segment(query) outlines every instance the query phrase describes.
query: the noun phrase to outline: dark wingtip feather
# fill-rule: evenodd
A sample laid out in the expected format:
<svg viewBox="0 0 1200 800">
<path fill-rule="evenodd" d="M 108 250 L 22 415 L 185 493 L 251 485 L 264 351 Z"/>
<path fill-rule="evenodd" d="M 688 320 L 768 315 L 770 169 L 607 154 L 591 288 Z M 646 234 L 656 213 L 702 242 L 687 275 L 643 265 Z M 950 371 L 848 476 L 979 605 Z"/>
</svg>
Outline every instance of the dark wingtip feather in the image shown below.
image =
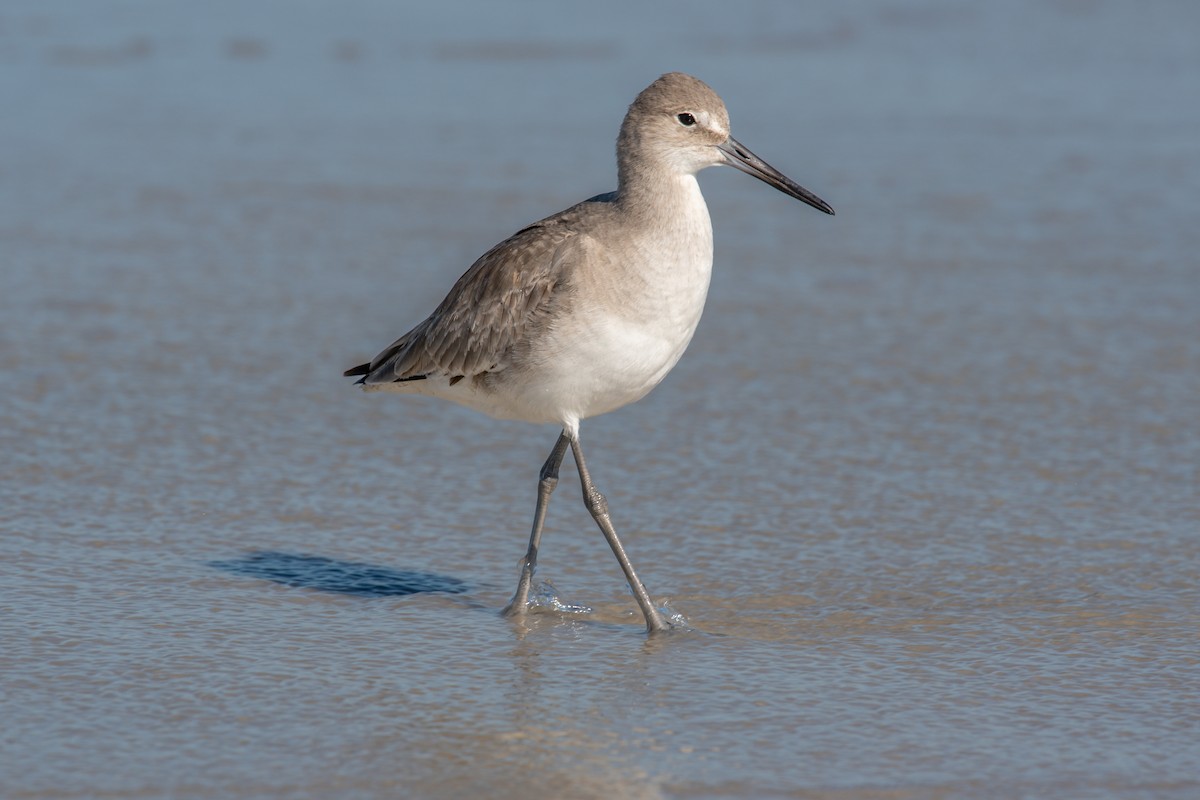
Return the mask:
<svg viewBox="0 0 1200 800">
<path fill-rule="evenodd" d="M 368 374 L 370 370 L 370 363 L 365 363 L 347 370 L 343 373 L 344 377 L 364 376 Z"/>
</svg>

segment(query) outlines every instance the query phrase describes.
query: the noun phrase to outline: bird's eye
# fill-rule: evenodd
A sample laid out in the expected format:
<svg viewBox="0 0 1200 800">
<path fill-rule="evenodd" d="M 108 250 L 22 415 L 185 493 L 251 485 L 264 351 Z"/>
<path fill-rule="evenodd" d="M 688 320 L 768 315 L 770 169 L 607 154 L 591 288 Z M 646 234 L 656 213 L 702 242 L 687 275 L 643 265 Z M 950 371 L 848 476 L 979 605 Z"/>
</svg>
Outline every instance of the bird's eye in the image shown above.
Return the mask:
<svg viewBox="0 0 1200 800">
<path fill-rule="evenodd" d="M 685 112 L 677 115 L 677 119 L 682 126 L 689 127 L 694 125 L 696 121 L 694 116 L 691 113 Z"/>
</svg>

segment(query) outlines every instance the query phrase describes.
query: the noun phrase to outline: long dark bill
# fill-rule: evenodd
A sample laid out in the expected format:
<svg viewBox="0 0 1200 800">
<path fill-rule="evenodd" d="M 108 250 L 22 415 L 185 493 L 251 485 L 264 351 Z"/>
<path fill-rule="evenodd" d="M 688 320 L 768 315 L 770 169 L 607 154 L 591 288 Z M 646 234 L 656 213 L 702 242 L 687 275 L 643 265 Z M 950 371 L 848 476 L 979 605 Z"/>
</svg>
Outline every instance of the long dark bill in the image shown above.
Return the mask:
<svg viewBox="0 0 1200 800">
<path fill-rule="evenodd" d="M 835 213 L 832 207 L 816 195 L 799 185 L 757 156 L 747 148 L 731 137 L 726 142 L 718 146 L 728 164 L 764 182 L 780 191 L 830 215 Z"/>
</svg>

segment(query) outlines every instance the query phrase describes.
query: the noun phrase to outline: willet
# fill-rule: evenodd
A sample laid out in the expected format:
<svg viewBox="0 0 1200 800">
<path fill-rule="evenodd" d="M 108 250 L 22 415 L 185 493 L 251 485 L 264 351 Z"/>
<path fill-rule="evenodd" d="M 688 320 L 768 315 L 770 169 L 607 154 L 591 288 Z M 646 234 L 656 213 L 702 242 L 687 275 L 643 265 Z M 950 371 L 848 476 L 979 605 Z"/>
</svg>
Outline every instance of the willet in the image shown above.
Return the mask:
<svg viewBox="0 0 1200 800">
<path fill-rule="evenodd" d="M 560 425 L 562 432 L 541 469 L 533 526 L 516 593 L 504 612 L 515 615 L 525 613 L 548 503 L 568 445 L 576 461 L 586 507 L 599 526 L 621 566 L 651 632 L 670 627 L 637 575 L 614 529 L 604 496 L 595 488 L 585 462 L 579 438 L 580 421 L 640 400 L 663 379 L 683 354 L 700 319 L 710 280 L 713 253 L 711 220 L 695 176 L 709 166 L 730 165 L 828 214 L 835 211 L 825 202 L 753 154 L 730 135 L 729 115 L 720 97 L 702 81 L 683 73 L 668 73 L 641 92 L 627 111 L 617 141 L 618 187 L 518 231 L 480 257 L 457 282 L 433 313 L 369 362 L 346 371 L 368 390 L 386 390 L 444 398 L 496 417 Z"/>
</svg>

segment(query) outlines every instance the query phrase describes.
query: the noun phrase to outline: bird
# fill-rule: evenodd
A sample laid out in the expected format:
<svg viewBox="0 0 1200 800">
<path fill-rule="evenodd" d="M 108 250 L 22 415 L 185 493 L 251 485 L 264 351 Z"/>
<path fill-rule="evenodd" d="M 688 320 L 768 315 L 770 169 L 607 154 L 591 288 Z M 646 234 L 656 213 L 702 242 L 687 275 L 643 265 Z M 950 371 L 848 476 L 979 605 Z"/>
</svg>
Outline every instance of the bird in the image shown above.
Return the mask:
<svg viewBox="0 0 1200 800">
<path fill-rule="evenodd" d="M 460 277 L 434 312 L 369 361 L 344 371 L 366 390 L 430 396 L 457 403 L 497 418 L 556 425 L 562 430 L 539 472 L 534 519 L 516 590 L 503 614 L 517 618 L 525 614 L 548 506 L 567 448 L 572 451 L 586 506 L 616 556 L 651 634 L 673 627 L 640 580 L 614 528 L 606 498 L 596 489 L 585 461 L 580 438 L 580 422 L 640 400 L 659 384 L 680 359 L 692 338 L 705 304 L 714 259 L 711 218 L 695 175 L 712 166 L 731 166 L 830 216 L 835 212 L 830 205 L 777 170 L 731 136 L 729 114 L 720 96 L 700 79 L 677 71 L 660 76 L 636 96 L 625 115 L 617 139 L 618 186 L 521 229 L 487 251 Z"/>
</svg>

